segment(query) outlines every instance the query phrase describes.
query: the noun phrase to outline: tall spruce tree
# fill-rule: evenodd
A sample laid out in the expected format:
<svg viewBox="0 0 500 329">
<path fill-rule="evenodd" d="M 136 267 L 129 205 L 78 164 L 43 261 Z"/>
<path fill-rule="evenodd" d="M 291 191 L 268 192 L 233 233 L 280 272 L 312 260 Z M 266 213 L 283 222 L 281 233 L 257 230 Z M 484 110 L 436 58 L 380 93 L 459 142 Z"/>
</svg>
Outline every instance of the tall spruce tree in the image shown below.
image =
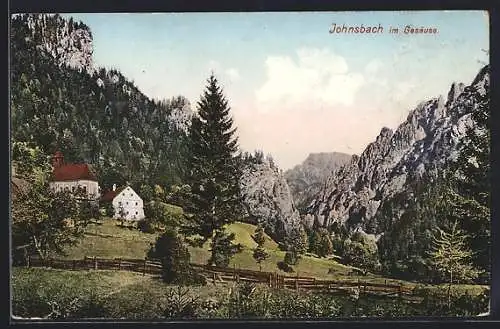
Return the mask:
<svg viewBox="0 0 500 329">
<path fill-rule="evenodd" d="M 231 243 L 215 243 L 214 238 L 223 236 L 230 241 L 235 236 L 225 234 L 224 227 L 237 219 L 242 210 L 239 183 L 241 172 L 238 151 L 237 139 L 234 135 L 236 130 L 233 126 L 233 121 L 230 115 L 230 109 L 217 80 L 213 74 L 207 79 L 208 84 L 198 104 L 197 114 L 193 116 L 189 133 L 190 141 L 189 168 L 186 179 L 191 188 L 187 198 L 187 220 L 181 229 L 186 235 L 201 237 L 190 241 L 195 241 L 199 245 L 212 238 L 212 246 L 210 262 L 218 266 L 226 264 L 227 260 L 238 248 Z M 218 264 L 217 259 L 224 259 L 223 264 Z"/>
<path fill-rule="evenodd" d="M 475 124 L 467 130 L 466 136 L 461 140 L 459 156 L 453 167 L 454 173 L 452 180 L 455 186 L 453 197 L 456 207 L 456 217 L 460 219 L 461 226 L 469 235 L 468 242 L 471 248 L 475 252 L 473 258 L 474 263 L 488 274 L 491 267 L 491 215 L 490 192 L 491 188 L 490 181 L 490 138 L 489 119 L 490 115 L 489 100 L 489 86 L 485 85 L 484 93 L 475 90 L 476 107 L 471 116 Z"/>
</svg>

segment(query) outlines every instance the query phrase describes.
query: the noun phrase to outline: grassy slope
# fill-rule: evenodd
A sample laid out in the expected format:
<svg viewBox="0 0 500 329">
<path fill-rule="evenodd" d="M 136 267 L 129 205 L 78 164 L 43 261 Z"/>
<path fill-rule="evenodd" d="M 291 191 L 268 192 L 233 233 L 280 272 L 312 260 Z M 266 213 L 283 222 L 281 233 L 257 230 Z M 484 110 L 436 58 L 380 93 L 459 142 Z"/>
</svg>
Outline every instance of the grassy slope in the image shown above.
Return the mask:
<svg viewBox="0 0 500 329">
<path fill-rule="evenodd" d="M 107 300 L 108 312 L 115 318 L 141 319 L 158 317 L 160 306 L 165 304 L 166 293 L 178 287 L 162 283 L 158 278 L 125 271 L 70 271 L 41 268 L 13 268 L 11 279 L 14 305 L 19 301 L 29 300 L 35 294 L 49 300 L 57 300 L 63 305 L 78 297 L 83 298 L 96 293 Z M 68 249 L 67 258 L 81 258 L 85 256 L 136 258 L 143 258 L 150 242 L 155 240 L 155 234 L 144 234 L 139 231 L 118 227 L 116 221 L 108 220 L 101 225 L 93 225 L 88 228 L 87 235 L 79 244 Z M 348 279 L 379 282 L 384 282 L 386 278 L 374 276 L 358 277 L 350 273 L 351 269 L 332 260 L 321 259 L 310 256 L 304 256 L 296 268 L 299 275 L 328 279 Z M 233 258 L 231 266 L 242 268 L 259 269 L 251 255 L 254 243 L 251 237 L 255 227 L 244 223 L 234 223 L 228 230 L 237 233 L 237 242 L 244 244 L 244 251 Z M 212 284 L 191 289 L 189 294 L 204 299 L 228 295 L 233 283 L 213 286 Z M 266 246 L 271 256 L 263 265 L 263 271 L 277 271 L 276 262 L 282 260 L 284 254 L 270 238 L 266 237 Z M 209 256 L 208 246 L 204 248 L 191 248 L 191 257 L 193 262 L 202 262 L 207 260 Z M 480 293 L 485 287 L 465 285 L 454 285 L 453 290 L 466 290 L 470 294 Z M 438 289 L 440 288 L 427 286 L 422 289 Z M 328 275 L 328 270 L 333 268 L 335 272 Z M 405 285 L 416 285 L 406 281 Z M 35 314 L 32 316 L 42 316 L 47 314 Z M 397 280 L 387 280 L 387 282 L 397 282 Z M 16 312 L 24 312 L 17 307 Z"/>
<path fill-rule="evenodd" d="M 67 255 L 63 258 L 72 259 L 80 259 L 86 256 L 93 256 L 107 258 L 144 258 L 147 251 L 156 238 L 156 234 L 143 233 L 136 229 L 119 227 L 117 220 L 105 219 L 101 225 L 91 224 L 87 229 L 86 235 L 78 244 L 67 249 Z M 417 284 L 400 280 L 390 279 L 377 275 L 358 276 L 352 272 L 353 268 L 339 263 L 332 259 L 318 258 L 310 254 L 302 257 L 298 265 L 294 266 L 295 272 L 289 275 L 309 276 L 324 279 L 357 280 L 382 283 L 400 283 L 413 286 Z M 235 222 L 228 227 L 228 231 L 235 233 L 236 237 L 235 242 L 243 245 L 243 251 L 231 259 L 230 267 L 259 270 L 259 266 L 252 257 L 252 249 L 257 245 L 252 237 L 256 227 L 248 223 Z M 277 272 L 281 274 L 286 274 L 277 268 L 277 263 L 284 259 L 284 252 L 278 249 L 278 245 L 269 236 L 265 235 L 265 247 L 270 256 L 262 265 L 262 270 L 268 272 Z M 205 264 L 210 256 L 209 241 L 201 248 L 194 248 L 190 247 L 191 261 L 195 263 Z"/>
<path fill-rule="evenodd" d="M 108 258 L 144 258 L 147 251 L 156 238 L 156 234 L 143 233 L 135 229 L 123 228 L 118 226 L 118 221 L 107 219 L 100 225 L 92 224 L 87 228 L 86 236 L 76 245 L 67 249 L 66 259 L 80 259 L 86 256 L 92 256 Z M 371 275 L 358 277 L 352 273 L 352 268 L 341 264 L 332 259 L 317 258 L 311 255 L 302 257 L 298 265 L 294 267 L 296 272 L 288 275 L 308 276 L 325 279 L 359 279 L 363 281 L 384 282 L 385 278 L 379 276 Z M 228 226 L 228 231 L 235 233 L 236 237 L 235 242 L 243 245 L 243 251 L 232 258 L 230 267 L 259 270 L 259 266 L 252 257 L 252 249 L 257 245 L 252 237 L 256 227 L 246 223 L 237 222 Z M 262 264 L 262 271 L 285 273 L 277 268 L 277 263 L 284 259 L 284 252 L 279 250 L 277 244 L 270 237 L 266 235 L 265 247 L 269 254 L 269 258 Z M 197 263 L 206 263 L 210 256 L 209 241 L 201 248 L 194 248 L 190 247 L 191 261 Z M 387 279 L 387 282 L 403 282 L 398 280 Z"/>
</svg>

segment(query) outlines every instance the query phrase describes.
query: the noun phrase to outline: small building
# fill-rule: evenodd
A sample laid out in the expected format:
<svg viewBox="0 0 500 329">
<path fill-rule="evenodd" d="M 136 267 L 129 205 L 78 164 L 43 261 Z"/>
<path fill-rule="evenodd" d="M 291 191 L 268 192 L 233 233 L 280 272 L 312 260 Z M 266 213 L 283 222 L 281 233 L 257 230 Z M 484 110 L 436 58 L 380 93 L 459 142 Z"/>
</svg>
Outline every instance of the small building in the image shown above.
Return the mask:
<svg viewBox="0 0 500 329">
<path fill-rule="evenodd" d="M 52 158 L 53 172 L 49 183 L 51 188 L 56 192 L 63 191 L 68 191 L 75 192 L 81 189 L 86 198 L 90 200 L 98 200 L 100 195 L 99 186 L 95 172 L 92 166 L 88 164 L 65 164 L 63 154 L 59 151 L 57 151 Z"/>
<path fill-rule="evenodd" d="M 117 219 L 122 218 L 128 220 L 132 220 L 137 221 L 145 218 L 143 206 L 143 201 L 141 197 L 129 186 L 122 187 L 117 189 L 115 183 L 112 190 L 105 193 L 101 199 L 101 202 L 105 203 L 107 202 L 111 202 L 114 210 L 114 214 L 113 218 Z"/>
</svg>

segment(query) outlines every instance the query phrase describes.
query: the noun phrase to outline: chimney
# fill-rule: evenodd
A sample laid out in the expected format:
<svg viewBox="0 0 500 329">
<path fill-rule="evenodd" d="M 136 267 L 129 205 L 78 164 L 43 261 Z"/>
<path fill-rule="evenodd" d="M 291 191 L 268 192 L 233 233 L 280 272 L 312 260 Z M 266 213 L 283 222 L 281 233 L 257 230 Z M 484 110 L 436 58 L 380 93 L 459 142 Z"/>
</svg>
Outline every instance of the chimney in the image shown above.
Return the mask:
<svg viewBox="0 0 500 329">
<path fill-rule="evenodd" d="M 62 153 L 63 152 L 57 151 L 52 157 L 52 165 L 54 169 L 57 168 L 61 167 L 64 163 L 64 157 Z"/>
<path fill-rule="evenodd" d="M 116 189 L 116 184 L 113 184 L 112 190 L 115 191 Z"/>
</svg>

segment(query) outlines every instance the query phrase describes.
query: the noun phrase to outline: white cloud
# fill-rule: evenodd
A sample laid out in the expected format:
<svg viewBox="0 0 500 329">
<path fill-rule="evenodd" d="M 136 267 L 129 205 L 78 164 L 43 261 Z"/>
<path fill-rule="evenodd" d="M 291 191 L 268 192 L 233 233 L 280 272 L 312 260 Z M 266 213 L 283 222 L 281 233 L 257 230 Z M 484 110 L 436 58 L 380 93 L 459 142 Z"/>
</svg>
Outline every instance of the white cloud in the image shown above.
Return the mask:
<svg viewBox="0 0 500 329">
<path fill-rule="evenodd" d="M 297 62 L 288 56 L 269 56 L 266 60 L 267 79 L 263 85 L 256 90 L 256 99 L 262 109 L 268 109 L 276 106 L 299 107 L 316 103 L 320 106 L 349 105 L 353 104 L 356 92 L 366 82 L 362 74 L 349 71 L 346 60 L 342 57 L 331 52 L 327 49 L 313 49 L 304 48 L 297 50 Z"/>
</svg>

